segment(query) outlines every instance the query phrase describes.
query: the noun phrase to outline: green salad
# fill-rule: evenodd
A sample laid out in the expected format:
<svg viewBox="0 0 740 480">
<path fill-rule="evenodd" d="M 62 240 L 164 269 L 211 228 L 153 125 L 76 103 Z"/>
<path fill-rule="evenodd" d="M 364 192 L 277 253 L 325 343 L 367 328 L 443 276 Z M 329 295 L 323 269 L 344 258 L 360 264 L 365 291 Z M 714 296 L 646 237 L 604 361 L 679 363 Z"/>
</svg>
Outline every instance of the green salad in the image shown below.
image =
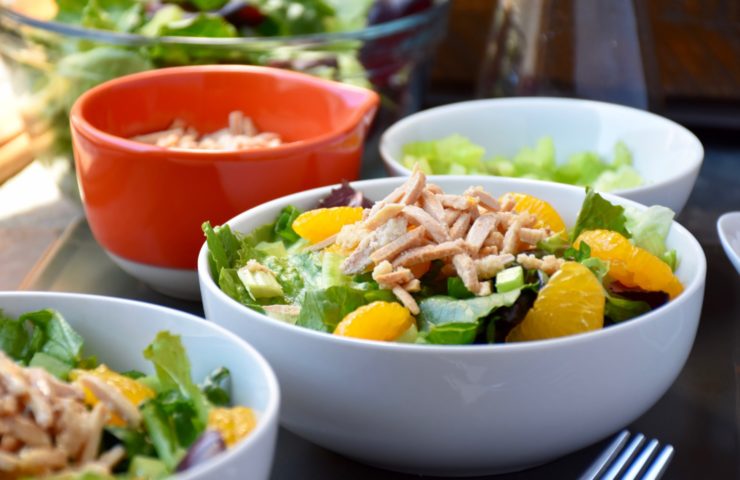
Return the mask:
<svg viewBox="0 0 740 480">
<path fill-rule="evenodd" d="M 274 319 L 317 331 L 365 339 L 430 344 L 483 344 L 545 339 L 595 330 L 642 315 L 681 294 L 683 286 L 674 273 L 677 254 L 664 243 L 672 224 L 673 212 L 657 205 L 642 212 L 612 204 L 589 188 L 575 225 L 567 226 L 555 208 L 536 196 L 513 192 L 499 192 L 499 197 L 473 186 L 461 194 L 445 193 L 439 186 L 427 183 L 424 173 L 417 167 L 407 182 L 379 201 L 372 202 L 346 184 L 313 208 L 302 212 L 291 206 L 283 208 L 272 223 L 250 232 L 235 232 L 228 226 L 203 225 L 209 251 L 210 270 L 216 283 L 231 298 Z"/>
<path fill-rule="evenodd" d="M 249 433 L 256 423 L 254 411 L 242 406 L 230 407 L 230 372 L 225 368 L 217 368 L 198 385 L 192 379 L 190 362 L 179 336 L 162 330 L 142 353 L 152 366 L 153 375 L 133 370 L 116 371 L 94 357 L 84 355 L 84 340 L 56 310 L 47 309 L 25 313 L 16 319 L 0 312 L 0 407 L 0 478 L 114 479 L 159 479 L 187 469 L 209 459 L 232 446 Z"/>
<path fill-rule="evenodd" d="M 611 162 L 592 150 L 573 154 L 561 164 L 556 161 L 555 147 L 551 137 L 542 137 L 533 147 L 525 146 L 512 158 L 506 158 L 500 155 L 487 156 L 485 149 L 461 135 L 454 134 L 438 140 L 413 142 L 403 145 L 401 164 L 410 169 L 417 164 L 427 174 L 475 175 L 480 174 L 538 179 L 582 186 L 589 186 L 599 191 L 611 191 L 641 186 L 645 182 L 632 165 L 632 154 L 622 141 L 615 143 Z"/>
<path fill-rule="evenodd" d="M 378 51 L 391 51 L 403 38 L 389 39 L 387 45 L 369 52 L 361 40 L 341 38 L 298 43 L 286 41 L 284 37 L 357 31 L 370 25 L 403 17 L 433 7 L 433 1 L 404 0 L 392 3 L 372 0 L 67 0 L 43 0 L 56 3 L 52 20 L 65 25 L 87 29 L 85 34 L 61 33 L 28 26 L 0 15 L 0 53 L 21 91 L 32 89 L 20 105 L 25 118 L 38 122 L 35 129 L 51 127 L 56 141 L 54 152 L 66 153 L 71 147 L 68 115 L 75 100 L 85 91 L 98 84 L 124 75 L 162 67 L 207 64 L 247 64 L 286 68 L 378 90 L 390 106 L 398 100 L 397 89 L 408 77 L 407 64 L 390 58 L 390 54 L 379 56 Z M 227 41 L 250 36 L 250 43 L 212 44 L 208 40 Z M 107 32 L 129 36 L 114 38 L 107 37 Z"/>
</svg>

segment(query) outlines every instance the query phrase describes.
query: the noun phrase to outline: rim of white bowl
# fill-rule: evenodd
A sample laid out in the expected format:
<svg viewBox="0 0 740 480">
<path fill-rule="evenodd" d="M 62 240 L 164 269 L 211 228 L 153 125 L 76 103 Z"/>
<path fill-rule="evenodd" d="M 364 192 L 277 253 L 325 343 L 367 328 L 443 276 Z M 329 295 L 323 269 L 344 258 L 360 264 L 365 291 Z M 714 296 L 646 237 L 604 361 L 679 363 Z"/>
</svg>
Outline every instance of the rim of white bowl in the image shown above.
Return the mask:
<svg viewBox="0 0 740 480">
<path fill-rule="evenodd" d="M 443 116 L 451 112 L 494 107 L 513 104 L 542 105 L 573 104 L 594 106 L 599 109 L 606 110 L 630 112 L 637 115 L 650 117 L 679 131 L 686 137 L 696 150 L 691 157 L 691 162 L 683 169 L 669 171 L 666 176 L 657 181 L 632 188 L 614 190 L 607 193 L 618 194 L 643 193 L 652 191 L 667 183 L 686 176 L 701 167 L 705 155 L 703 145 L 696 135 L 682 125 L 663 116 L 647 111 L 618 104 L 595 100 L 542 96 L 544 97 L 514 97 L 470 100 L 452 103 L 423 110 L 405 117 L 388 127 L 380 137 L 379 150 L 383 159 L 408 175 L 412 172 L 389 152 L 388 138 L 396 134 L 401 130 L 418 121 Z M 529 179 L 536 182 L 566 184 L 553 181 Z M 520 177 L 499 177 L 503 178 L 522 178 Z M 495 177 L 497 175 L 484 175 Z"/>
<path fill-rule="evenodd" d="M 249 358 L 256 363 L 260 371 L 264 376 L 269 393 L 266 408 L 260 411 L 257 424 L 249 436 L 213 459 L 182 472 L 175 474 L 168 478 L 179 480 L 194 480 L 199 477 L 206 478 L 210 470 L 228 461 L 233 457 L 240 455 L 267 434 L 268 424 L 270 420 L 277 422 L 280 402 L 280 390 L 276 375 L 267 361 L 254 347 L 241 337 L 213 322 L 208 321 L 193 314 L 164 306 L 141 301 L 100 295 L 70 292 L 26 291 L 6 291 L 0 293 L 0 307 L 3 299 L 20 297 L 57 299 L 61 298 L 85 301 L 103 302 L 121 305 L 133 305 L 137 308 L 144 308 L 179 317 L 187 321 L 191 321 L 232 341 L 248 354 Z"/>
<path fill-rule="evenodd" d="M 730 237 L 729 224 L 732 220 L 737 218 L 739 224 L 740 222 L 740 211 L 729 211 L 731 212 L 726 212 L 721 215 L 716 222 L 718 234 L 721 243 L 723 247 L 728 254 L 728 258 L 731 254 L 735 257 L 730 259 L 735 265 L 733 260 L 740 262 L 740 251 L 736 250 L 734 246 L 731 244 Z"/>
<path fill-rule="evenodd" d="M 677 230 L 678 234 L 687 237 L 689 244 L 686 255 L 696 255 L 698 261 L 697 274 L 685 285 L 682 293 L 676 298 L 656 309 L 632 319 L 597 330 L 573 335 L 549 339 L 510 343 L 462 345 L 424 345 L 368 340 L 334 335 L 279 321 L 252 309 L 238 302 L 224 293 L 214 281 L 210 272 L 207 243 L 203 243 L 198 256 L 198 271 L 199 281 L 220 301 L 244 310 L 246 315 L 253 315 L 255 321 L 268 322 L 275 328 L 286 329 L 329 344 L 352 345 L 359 347 L 383 350 L 403 351 L 412 354 L 465 354 L 490 355 L 492 351 L 562 348 L 636 328 L 662 314 L 668 309 L 679 309 L 704 285 L 706 277 L 706 256 L 698 240 L 684 227 L 674 220 L 671 228 Z M 231 226 L 249 217 L 271 211 L 278 212 L 280 208 L 293 202 L 316 196 L 317 199 L 340 185 L 336 184 L 296 193 L 267 202 L 244 212 L 225 222 Z M 406 181 L 407 177 L 388 177 L 379 179 L 363 180 L 349 183 L 354 187 L 361 191 L 363 187 L 381 184 L 399 185 Z M 642 210 L 648 208 L 637 202 L 613 194 L 599 193 L 612 203 L 632 206 Z M 465 175 L 427 176 L 432 181 L 438 184 L 448 181 L 470 182 L 471 176 Z M 502 182 L 524 185 L 537 185 L 543 183 L 529 179 L 502 177 L 490 177 Z M 582 194 L 583 188 L 548 181 L 550 187 Z M 201 297 L 207 294 L 201 288 Z"/>
</svg>

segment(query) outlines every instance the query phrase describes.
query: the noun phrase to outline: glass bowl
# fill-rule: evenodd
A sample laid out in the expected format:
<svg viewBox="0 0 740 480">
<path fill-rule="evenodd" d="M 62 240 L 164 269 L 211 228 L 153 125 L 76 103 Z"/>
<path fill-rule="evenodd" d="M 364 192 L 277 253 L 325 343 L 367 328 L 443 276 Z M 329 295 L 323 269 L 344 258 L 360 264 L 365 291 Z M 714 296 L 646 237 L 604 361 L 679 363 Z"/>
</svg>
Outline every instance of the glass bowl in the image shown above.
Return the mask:
<svg viewBox="0 0 740 480">
<path fill-rule="evenodd" d="M 5 7 L 0 7 L 0 57 L 5 64 L 27 129 L 33 136 L 44 136 L 46 146 L 36 154 L 41 157 L 62 155 L 71 159 L 71 150 L 68 114 L 76 98 L 86 90 L 109 79 L 145 70 L 174 66 L 204 64 L 250 64 L 286 68 L 373 89 L 381 95 L 381 106 L 372 131 L 378 132 L 397 119 L 419 109 L 428 61 L 445 32 L 449 0 L 435 0 L 429 9 L 404 17 L 351 32 L 281 37 L 204 38 L 194 37 L 154 37 L 90 29 L 32 18 Z"/>
</svg>

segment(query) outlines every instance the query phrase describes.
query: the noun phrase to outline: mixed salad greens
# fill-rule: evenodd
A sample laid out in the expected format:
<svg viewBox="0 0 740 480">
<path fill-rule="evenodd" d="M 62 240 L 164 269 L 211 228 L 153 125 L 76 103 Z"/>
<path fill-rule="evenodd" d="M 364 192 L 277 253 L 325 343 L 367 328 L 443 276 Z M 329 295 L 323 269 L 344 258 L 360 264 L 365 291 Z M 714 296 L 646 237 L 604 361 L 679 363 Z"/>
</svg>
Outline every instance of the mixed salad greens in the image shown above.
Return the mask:
<svg viewBox="0 0 740 480">
<path fill-rule="evenodd" d="M 337 189 L 316 208 L 302 212 L 292 206 L 284 207 L 273 223 L 244 234 L 224 225 L 213 228 L 207 221 L 203 226 L 209 250 L 210 271 L 219 287 L 234 300 L 276 319 L 318 331 L 369 339 L 434 344 L 473 344 L 542 339 L 597 329 L 635 317 L 656 308 L 680 294 L 683 288 L 674 274 L 677 253 L 665 245 L 674 212 L 657 205 L 641 211 L 612 204 L 589 188 L 576 223 L 567 229 L 554 207 L 531 195 L 509 193 L 496 198 L 476 186 L 454 196 L 427 182 L 418 167 L 408 181 L 383 200 L 372 202 L 346 184 Z"/>
<path fill-rule="evenodd" d="M 20 105 L 25 117 L 50 123 L 55 134 L 58 153 L 70 150 L 68 115 L 75 100 L 85 91 L 98 84 L 124 75 L 161 67 L 200 64 L 248 64 L 286 68 L 379 90 L 384 95 L 392 95 L 402 76 L 409 77 L 403 66 L 386 60 L 378 75 L 367 73 L 377 68 L 378 58 L 369 58 L 361 41 L 349 39 L 288 43 L 283 38 L 298 35 L 357 31 L 369 25 L 402 17 L 432 7 L 432 0 L 352 0 L 44 0 L 41 4 L 55 2 L 53 21 L 77 27 L 140 36 L 133 39 L 115 41 L 83 36 L 57 34 L 13 22 L 0 16 L 0 53 L 20 86 L 33 85 L 33 94 Z M 239 37 L 254 37 L 252 42 L 222 45 L 208 44 L 207 39 L 235 39 Z M 199 43 L 190 42 L 192 38 L 205 39 Z M 178 37 L 189 37 L 178 43 Z"/>
<path fill-rule="evenodd" d="M 0 433 L 0 452 L 4 460 L 0 473 L 3 478 L 25 478 L 34 477 L 74 479 L 108 479 L 118 478 L 157 479 L 182 471 L 213 457 L 244 438 L 255 425 L 255 413 L 249 408 L 241 406 L 230 407 L 230 371 L 219 367 L 197 385 L 192 379 L 190 362 L 179 336 L 162 330 L 142 354 L 153 366 L 153 375 L 131 370 L 118 372 L 83 352 L 84 340 L 56 310 L 46 309 L 27 313 L 15 318 L 0 313 L 0 385 L 3 389 L 3 421 L 25 426 Z M 23 431 L 33 431 L 34 435 L 24 435 Z"/>
<path fill-rule="evenodd" d="M 632 156 L 626 145 L 621 141 L 614 144 L 613 157 L 611 163 L 594 151 L 586 151 L 573 154 L 563 163 L 557 163 L 553 139 L 549 137 L 540 138 L 534 147 L 523 147 L 511 160 L 498 154 L 487 160 L 485 148 L 458 134 L 454 134 L 438 140 L 413 142 L 403 145 L 401 164 L 410 169 L 417 163 L 426 174 L 438 174 L 469 175 L 482 174 L 539 179 L 581 186 L 589 186 L 598 191 L 611 191 L 636 187 L 642 185 L 644 181 L 632 165 Z"/>
</svg>

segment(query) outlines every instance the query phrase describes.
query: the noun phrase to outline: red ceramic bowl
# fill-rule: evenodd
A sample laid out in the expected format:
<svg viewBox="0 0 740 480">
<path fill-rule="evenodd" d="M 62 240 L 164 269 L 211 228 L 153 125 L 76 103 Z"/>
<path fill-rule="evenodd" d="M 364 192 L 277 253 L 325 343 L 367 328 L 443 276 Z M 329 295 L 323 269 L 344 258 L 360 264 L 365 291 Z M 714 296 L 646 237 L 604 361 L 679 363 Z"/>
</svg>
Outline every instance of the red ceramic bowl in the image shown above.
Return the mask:
<svg viewBox="0 0 740 480">
<path fill-rule="evenodd" d="M 197 296 L 196 259 L 204 239 L 200 226 L 206 219 L 217 225 L 255 205 L 291 193 L 358 177 L 366 133 L 380 101 L 374 92 L 281 69 L 247 66 L 197 66 L 162 69 L 121 77 L 87 91 L 74 104 L 70 118 L 77 174 L 86 215 L 96 240 L 125 269 L 163 291 L 181 296 Z M 260 130 L 280 133 L 285 144 L 271 149 L 231 151 L 196 151 L 174 150 L 130 141 L 130 136 L 166 129 L 175 118 L 181 118 L 204 134 L 227 126 L 228 113 L 239 109 L 254 120 Z M 191 292 L 178 294 L 180 287 L 170 283 L 188 279 L 173 280 L 167 275 L 180 273 L 192 279 Z"/>
</svg>

